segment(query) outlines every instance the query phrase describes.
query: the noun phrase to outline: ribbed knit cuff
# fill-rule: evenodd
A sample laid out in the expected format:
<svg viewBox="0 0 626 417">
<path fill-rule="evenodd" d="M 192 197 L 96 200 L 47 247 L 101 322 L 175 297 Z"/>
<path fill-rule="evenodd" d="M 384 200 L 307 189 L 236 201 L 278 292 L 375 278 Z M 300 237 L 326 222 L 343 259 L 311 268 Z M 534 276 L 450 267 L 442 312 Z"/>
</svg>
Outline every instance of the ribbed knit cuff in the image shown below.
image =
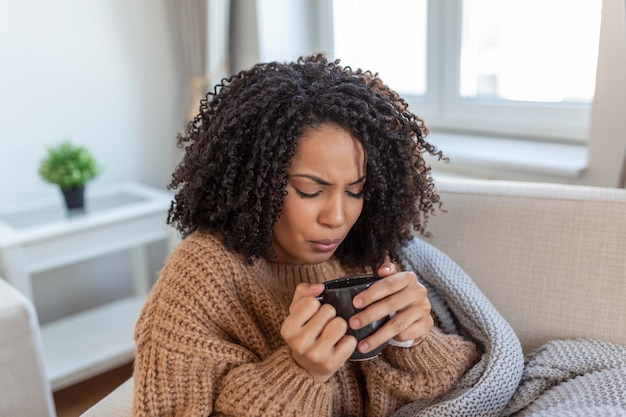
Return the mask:
<svg viewBox="0 0 626 417">
<path fill-rule="evenodd" d="M 360 363 L 366 377 L 368 385 L 374 387 L 383 392 L 387 389 L 395 392 L 398 397 L 408 400 L 431 399 L 450 389 L 455 382 L 470 368 L 477 358 L 477 352 L 475 344 L 457 335 L 446 334 L 437 328 L 433 328 L 423 341 L 409 348 L 404 348 L 388 346 L 380 357 L 370 361 L 365 361 Z M 375 390 L 368 393 L 372 403 L 380 401 L 380 406 L 384 405 L 384 398 L 379 396 Z"/>
<path fill-rule="evenodd" d="M 401 348 L 390 346 L 383 351 L 384 356 L 394 368 L 415 371 L 423 370 L 427 372 L 431 372 L 436 369 L 448 369 L 451 364 L 458 364 L 472 359 L 473 343 L 462 340 L 460 336 L 452 335 L 447 335 L 437 328 L 433 328 L 425 338 L 419 343 L 409 348 Z M 466 348 L 460 348 L 460 345 Z"/>
</svg>

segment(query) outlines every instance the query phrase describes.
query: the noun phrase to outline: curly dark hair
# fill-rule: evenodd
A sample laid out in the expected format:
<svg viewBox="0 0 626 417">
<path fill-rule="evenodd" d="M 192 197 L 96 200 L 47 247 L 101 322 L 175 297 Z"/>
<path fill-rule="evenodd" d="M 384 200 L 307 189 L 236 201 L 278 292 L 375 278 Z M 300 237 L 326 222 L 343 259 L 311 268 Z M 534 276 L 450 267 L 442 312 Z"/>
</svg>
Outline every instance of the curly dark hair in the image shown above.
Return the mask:
<svg viewBox="0 0 626 417">
<path fill-rule="evenodd" d="M 367 155 L 363 212 L 335 254 L 344 265 L 355 268 L 376 265 L 388 257 L 396 259 L 401 249 L 412 237 L 412 227 L 426 237 L 426 222 L 440 200 L 422 153 L 427 152 L 442 159 L 442 153 L 424 139 L 428 131 L 422 119 L 410 112 L 406 101 L 382 82 L 377 74 L 340 65 L 340 60 L 331 62 L 322 54 L 300 58 L 294 63 L 262 63 L 223 80 L 201 102 L 199 114 L 189 123 L 184 134 L 178 135 L 178 146 L 185 149 L 184 158 L 175 170 L 169 188 L 178 190 L 169 211 L 168 220 L 184 237 L 197 230 L 218 234 L 227 248 L 243 255 L 249 262 L 272 252 L 272 229 L 282 209 L 288 177 L 287 172 L 300 137 L 308 129 L 326 124 L 333 124 L 348 130 L 361 142 Z"/>
</svg>

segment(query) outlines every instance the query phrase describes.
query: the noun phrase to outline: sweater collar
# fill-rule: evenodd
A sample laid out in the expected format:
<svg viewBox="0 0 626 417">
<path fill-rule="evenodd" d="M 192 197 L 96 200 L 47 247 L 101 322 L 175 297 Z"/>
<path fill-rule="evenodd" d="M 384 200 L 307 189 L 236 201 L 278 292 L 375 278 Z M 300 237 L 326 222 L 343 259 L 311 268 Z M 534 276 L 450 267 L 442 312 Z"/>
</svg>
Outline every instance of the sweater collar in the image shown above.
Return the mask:
<svg viewBox="0 0 626 417">
<path fill-rule="evenodd" d="M 271 262 L 264 259 L 258 261 L 258 266 L 271 276 L 283 284 L 287 284 L 294 287 L 298 284 L 303 282 L 310 283 L 321 283 L 345 275 L 345 271 L 337 258 L 334 257 L 325 262 L 314 264 L 292 264 Z"/>
<path fill-rule="evenodd" d="M 262 286 L 270 290 L 275 296 L 279 298 L 287 309 L 291 302 L 295 289 L 299 283 L 321 283 L 347 274 L 337 258 L 332 258 L 325 262 L 317 264 L 290 264 L 271 262 L 264 259 L 257 259 L 252 266 L 254 270 L 252 274 L 259 282 Z"/>
</svg>

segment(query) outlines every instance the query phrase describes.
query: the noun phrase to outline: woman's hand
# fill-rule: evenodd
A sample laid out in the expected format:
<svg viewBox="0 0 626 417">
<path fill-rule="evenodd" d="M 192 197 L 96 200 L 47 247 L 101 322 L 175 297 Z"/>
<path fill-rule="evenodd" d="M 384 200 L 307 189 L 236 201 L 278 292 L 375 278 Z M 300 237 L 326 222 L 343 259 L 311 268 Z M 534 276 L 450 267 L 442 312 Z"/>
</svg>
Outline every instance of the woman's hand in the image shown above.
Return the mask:
<svg viewBox="0 0 626 417">
<path fill-rule="evenodd" d="M 323 305 L 315 298 L 325 290 L 323 284 L 303 284 L 297 285 L 289 310 L 289 315 L 285 320 L 281 328 L 281 334 L 291 350 L 292 356 L 297 363 L 317 380 L 325 382 L 342 366 L 355 350 L 356 346 L 356 339 L 352 336 L 346 335 L 347 323 L 342 317 L 336 317 L 335 308 L 328 304 Z"/>
<path fill-rule="evenodd" d="M 391 339 L 401 342 L 414 339 L 419 340 L 426 336 L 435 324 L 430 313 L 431 306 L 427 296 L 427 289 L 417 281 L 417 276 L 412 272 L 397 272 L 395 265 L 389 261 L 379 268 L 378 275 L 384 278 L 374 284 L 368 289 L 355 297 L 353 303 L 355 307 L 364 310 L 354 315 L 349 322 L 350 327 L 356 330 L 387 315 L 393 316 L 386 324 L 369 337 L 361 341 L 358 345 L 358 350 L 364 353 L 373 349 Z"/>
</svg>

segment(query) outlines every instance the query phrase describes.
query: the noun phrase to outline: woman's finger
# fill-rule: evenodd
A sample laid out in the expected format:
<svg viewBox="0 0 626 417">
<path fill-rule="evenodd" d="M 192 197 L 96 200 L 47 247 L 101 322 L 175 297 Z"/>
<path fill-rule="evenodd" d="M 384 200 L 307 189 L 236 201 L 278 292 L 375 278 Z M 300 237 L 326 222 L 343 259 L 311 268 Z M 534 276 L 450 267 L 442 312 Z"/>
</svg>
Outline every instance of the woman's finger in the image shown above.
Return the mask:
<svg viewBox="0 0 626 417">
<path fill-rule="evenodd" d="M 354 306 L 362 310 L 350 319 L 350 325 L 353 329 L 357 329 L 382 318 L 390 314 L 404 309 L 411 305 L 421 303 L 427 302 L 430 309 L 430 305 L 427 300 L 427 291 L 425 287 L 418 282 L 414 273 L 399 273 L 383 279 L 373 285 L 367 290 L 356 296 L 353 302 Z"/>
<path fill-rule="evenodd" d="M 426 314 L 418 307 L 412 307 L 396 315 L 388 322 L 384 326 L 377 330 L 374 334 L 358 343 L 358 350 L 362 352 L 367 352 L 384 343 L 391 339 L 395 339 L 399 341 L 404 341 L 413 339 L 418 340 L 424 337 L 429 333 L 433 326 L 434 322 L 430 313 Z"/>
<path fill-rule="evenodd" d="M 375 302 L 383 299 L 391 295 L 400 291 L 405 288 L 417 283 L 417 276 L 412 272 L 405 271 L 390 275 L 376 282 L 370 287 L 356 296 L 353 301 L 353 305 L 357 308 L 362 309 Z"/>
</svg>

